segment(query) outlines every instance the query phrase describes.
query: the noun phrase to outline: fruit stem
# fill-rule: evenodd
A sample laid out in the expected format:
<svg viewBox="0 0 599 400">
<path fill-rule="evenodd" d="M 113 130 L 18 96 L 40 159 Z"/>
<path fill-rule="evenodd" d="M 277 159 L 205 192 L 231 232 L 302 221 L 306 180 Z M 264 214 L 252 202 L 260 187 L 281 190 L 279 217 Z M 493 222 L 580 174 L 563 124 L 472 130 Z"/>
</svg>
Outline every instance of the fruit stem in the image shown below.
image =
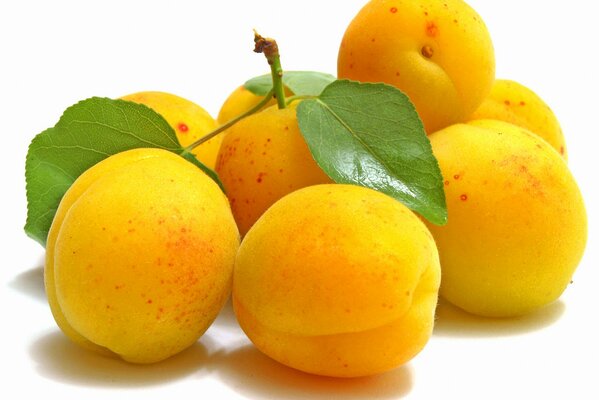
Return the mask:
<svg viewBox="0 0 599 400">
<path fill-rule="evenodd" d="M 260 102 L 250 109 L 235 117 L 199 139 L 188 146 L 184 149 L 181 155 L 184 155 L 189 153 L 196 147 L 202 144 L 211 139 L 220 133 L 248 116 L 253 114 L 259 111 L 270 101 L 273 96 L 273 90 L 271 89 L 264 97 Z"/>
<path fill-rule="evenodd" d="M 285 109 L 286 105 L 284 87 L 282 79 L 283 75 L 283 70 L 281 66 L 278 46 L 275 40 L 271 38 L 265 38 L 260 35 L 254 30 L 254 39 L 255 45 L 254 52 L 264 54 L 270 66 L 273 85 L 274 97 L 276 98 L 279 109 Z"/>
</svg>

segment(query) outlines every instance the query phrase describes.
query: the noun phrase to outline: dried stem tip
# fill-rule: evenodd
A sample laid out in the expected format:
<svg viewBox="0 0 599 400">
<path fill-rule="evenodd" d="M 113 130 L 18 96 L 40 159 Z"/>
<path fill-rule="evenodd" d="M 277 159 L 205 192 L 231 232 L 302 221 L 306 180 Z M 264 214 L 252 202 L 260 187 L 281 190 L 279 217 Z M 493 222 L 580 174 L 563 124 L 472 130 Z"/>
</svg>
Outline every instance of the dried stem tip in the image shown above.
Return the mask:
<svg viewBox="0 0 599 400">
<path fill-rule="evenodd" d="M 254 30 L 254 39 L 255 45 L 254 52 L 259 53 L 263 53 L 267 59 L 270 65 L 272 63 L 274 58 L 279 56 L 279 51 L 278 46 L 275 40 L 271 38 L 264 38 Z"/>
</svg>

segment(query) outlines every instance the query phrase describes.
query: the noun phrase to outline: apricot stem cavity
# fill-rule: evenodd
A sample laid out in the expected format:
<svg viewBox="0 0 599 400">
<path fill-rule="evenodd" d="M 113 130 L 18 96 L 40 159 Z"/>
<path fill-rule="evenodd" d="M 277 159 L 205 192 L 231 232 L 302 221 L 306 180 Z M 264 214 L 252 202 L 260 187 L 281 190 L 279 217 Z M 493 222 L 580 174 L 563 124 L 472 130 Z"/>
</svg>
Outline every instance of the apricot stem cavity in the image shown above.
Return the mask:
<svg viewBox="0 0 599 400">
<path fill-rule="evenodd" d="M 433 51 L 432 47 L 430 45 L 426 45 L 422 47 L 421 51 L 422 55 L 426 58 L 430 58 L 432 57 L 434 52 Z"/>
</svg>

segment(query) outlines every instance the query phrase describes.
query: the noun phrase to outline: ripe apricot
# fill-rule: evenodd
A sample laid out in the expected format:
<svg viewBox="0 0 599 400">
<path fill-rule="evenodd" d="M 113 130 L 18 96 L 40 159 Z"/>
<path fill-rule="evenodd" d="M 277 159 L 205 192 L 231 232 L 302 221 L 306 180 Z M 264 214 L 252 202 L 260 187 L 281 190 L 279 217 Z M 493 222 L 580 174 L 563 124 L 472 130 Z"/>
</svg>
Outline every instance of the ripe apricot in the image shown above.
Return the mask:
<svg viewBox="0 0 599 400">
<path fill-rule="evenodd" d="M 470 118 L 471 120 L 484 119 L 493 119 L 505 121 L 525 128 L 544 139 L 567 160 L 566 144 L 563 133 L 558 120 L 549 106 L 534 92 L 522 84 L 509 80 L 496 80 L 489 95 Z"/>
<path fill-rule="evenodd" d="M 295 105 L 281 110 L 272 107 L 244 119 L 227 130 L 217 159 L 216 170 L 226 190 L 240 232 L 243 236 L 266 209 L 286 194 L 303 187 L 331 181 L 315 162 L 306 143 L 303 138 L 298 126 Z"/>
<path fill-rule="evenodd" d="M 239 249 L 234 269 L 233 304 L 240 325 L 258 349 L 279 362 L 303 371 L 327 376 L 346 377 L 371 375 L 397 367 L 414 357 L 425 345 L 431 335 L 440 277 L 439 260 L 434 240 L 424 224 L 405 206 L 384 194 L 359 186 L 326 184 L 300 189 L 284 197 L 267 210 L 246 235 Z"/>
<path fill-rule="evenodd" d="M 195 103 L 183 98 L 169 93 L 154 91 L 145 91 L 123 96 L 121 99 L 146 105 L 163 116 L 176 133 L 179 143 L 184 147 L 190 145 L 205 135 L 217 128 L 217 123 L 211 115 L 200 106 Z M 217 136 L 200 145 L 193 149 L 192 153 L 203 163 L 213 170 L 222 138 L 222 134 Z"/>
<path fill-rule="evenodd" d="M 86 347 L 107 354 L 114 354 L 134 363 L 152 363 L 169 357 L 192 345 L 209 326 L 230 294 L 233 264 L 240 238 L 225 196 L 216 184 L 195 166 L 178 156 L 164 150 L 152 149 L 136 149 L 114 155 L 97 164 L 79 177 L 63 197 L 51 227 L 47 243 L 45 281 L 50 307 L 59 326 L 70 339 Z"/>
<path fill-rule="evenodd" d="M 428 225 L 438 245 L 443 275 L 441 295 L 454 304 L 472 313 L 484 316 L 501 317 L 524 315 L 556 300 L 567 287 L 583 254 L 587 235 L 587 219 L 582 197 L 577 185 L 564 160 L 547 142 L 525 129 L 502 121 L 490 120 L 478 120 L 463 124 L 457 124 L 430 135 L 433 151 L 439 162 L 444 179 L 448 211 L 448 222 L 446 226 Z"/>
<path fill-rule="evenodd" d="M 494 51 L 489 33 L 481 17 L 462 0 L 425 0 L 409 1 L 387 0 L 371 0 L 366 4 L 349 25 L 342 40 L 338 57 L 338 77 L 367 82 L 383 82 L 396 86 L 410 97 L 423 121 L 426 131 L 430 133 L 454 123 L 465 121 L 478 107 L 489 93 L 494 80 L 495 68 Z"/>
<path fill-rule="evenodd" d="M 220 125 L 222 125 L 249 110 L 260 103 L 264 97 L 256 95 L 247 89 L 242 85 L 235 89 L 227 98 L 223 104 L 218 114 L 217 121 Z M 272 99 L 264 106 L 267 108 L 276 104 L 276 99 Z"/>
</svg>

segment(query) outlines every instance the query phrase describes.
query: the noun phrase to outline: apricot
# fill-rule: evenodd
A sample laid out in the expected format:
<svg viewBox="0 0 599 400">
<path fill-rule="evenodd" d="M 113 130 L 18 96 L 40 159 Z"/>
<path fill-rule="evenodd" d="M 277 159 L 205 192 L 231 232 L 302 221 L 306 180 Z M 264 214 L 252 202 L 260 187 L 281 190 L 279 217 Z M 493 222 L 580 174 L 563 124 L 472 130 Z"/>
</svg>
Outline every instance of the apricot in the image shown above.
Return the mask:
<svg viewBox="0 0 599 400">
<path fill-rule="evenodd" d="M 191 101 L 169 93 L 154 91 L 145 91 L 123 96 L 121 99 L 138 103 L 144 104 L 163 116 L 176 133 L 179 143 L 184 147 L 190 145 L 199 139 L 217 128 L 217 123 L 211 115 L 200 106 Z M 193 149 L 192 153 L 204 164 L 213 170 L 222 138 L 222 135 L 218 135 Z"/>
<path fill-rule="evenodd" d="M 563 133 L 558 120 L 549 106 L 534 92 L 522 84 L 509 80 L 496 80 L 489 95 L 470 118 L 471 120 L 482 119 L 493 119 L 505 121 L 525 128 L 541 137 L 567 159 L 566 145 Z"/>
<path fill-rule="evenodd" d="M 235 255 L 239 244 L 239 236 L 226 198 L 215 182 L 195 166 L 175 154 L 160 149 L 136 149 L 114 155 L 95 165 L 80 176 L 62 198 L 48 235 L 45 274 L 45 284 L 50 306 L 58 325 L 69 338 L 85 347 L 107 354 L 113 354 L 134 363 L 151 363 L 170 357 L 193 344 L 211 324 L 229 296 Z"/>
<path fill-rule="evenodd" d="M 256 95 L 247 89 L 242 85 L 235 89 L 227 98 L 221 107 L 217 117 L 217 121 L 219 125 L 223 125 L 238 116 L 258 105 L 265 97 Z M 276 104 L 276 99 L 272 99 L 264 106 L 267 108 Z"/>
<path fill-rule="evenodd" d="M 495 68 L 494 51 L 489 33 L 481 17 L 462 0 L 438 1 L 434 0 L 401 1 L 395 0 L 371 0 L 358 13 L 348 27 L 342 40 L 338 56 L 338 77 L 367 82 L 383 82 L 397 87 L 410 97 L 423 121 L 426 131 L 430 133 L 455 123 L 465 121 L 479 106 L 489 93 L 494 80 Z"/>
<path fill-rule="evenodd" d="M 402 365 L 419 353 L 431 335 L 440 279 L 440 267 L 434 240 L 424 224 L 405 206 L 384 194 L 359 186 L 326 184 L 300 189 L 284 197 L 267 210 L 246 235 L 240 247 L 235 263 L 232 298 L 235 312 L 241 327 L 260 351 L 285 365 L 310 373 L 338 377 L 352 377 L 376 374 Z"/>
<path fill-rule="evenodd" d="M 216 170 L 225 188 L 230 204 L 241 234 L 244 235 L 265 210 L 286 194 L 303 187 L 331 181 L 315 162 L 300 132 L 296 116 L 296 106 L 291 106 L 281 110 L 275 106 L 245 118 L 227 130 L 221 146 L 216 165 Z"/>
<path fill-rule="evenodd" d="M 564 160 L 547 142 L 525 129 L 502 121 L 490 120 L 478 120 L 463 124 L 457 124 L 430 135 L 431 144 L 445 180 L 445 189 L 448 211 L 448 222 L 446 226 L 428 225 L 438 246 L 443 274 L 443 282 L 439 293 L 450 302 L 471 313 L 492 317 L 506 317 L 522 315 L 538 309 L 558 299 L 571 280 L 584 251 L 587 234 L 587 219 L 582 197 L 578 187 Z"/>
</svg>

